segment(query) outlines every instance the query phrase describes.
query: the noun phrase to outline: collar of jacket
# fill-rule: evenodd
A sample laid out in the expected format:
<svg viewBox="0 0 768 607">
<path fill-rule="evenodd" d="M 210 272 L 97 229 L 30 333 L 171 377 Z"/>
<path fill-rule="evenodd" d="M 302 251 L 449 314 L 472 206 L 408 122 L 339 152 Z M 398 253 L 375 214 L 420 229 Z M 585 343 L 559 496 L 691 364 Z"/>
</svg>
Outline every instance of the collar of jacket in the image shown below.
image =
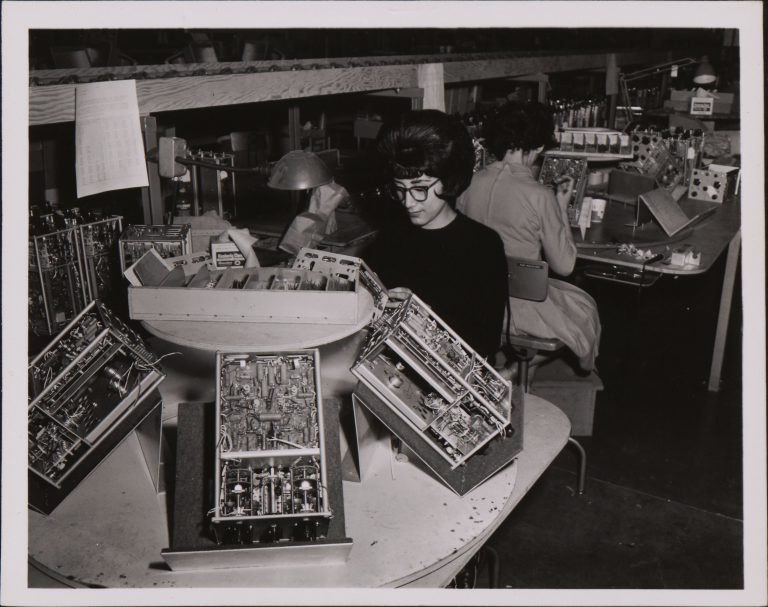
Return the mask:
<svg viewBox="0 0 768 607">
<path fill-rule="evenodd" d="M 493 163 L 501 170 L 506 170 L 514 175 L 518 175 L 527 176 L 533 179 L 533 174 L 531 168 L 527 166 L 517 163 L 510 162 L 504 160 Z"/>
</svg>

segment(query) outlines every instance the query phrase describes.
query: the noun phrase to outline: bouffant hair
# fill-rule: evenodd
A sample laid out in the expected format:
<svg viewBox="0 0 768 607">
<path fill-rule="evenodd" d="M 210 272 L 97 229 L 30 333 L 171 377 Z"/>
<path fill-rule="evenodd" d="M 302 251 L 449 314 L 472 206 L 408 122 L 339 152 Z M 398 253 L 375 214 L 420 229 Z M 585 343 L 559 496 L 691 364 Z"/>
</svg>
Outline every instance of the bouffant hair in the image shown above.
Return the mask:
<svg viewBox="0 0 768 607">
<path fill-rule="evenodd" d="M 384 159 L 388 168 L 390 178 L 410 179 L 423 175 L 439 178 L 443 185 L 442 192 L 439 196 L 453 205 L 456 199 L 469 185 L 472 177 L 475 158 L 471 137 L 461 121 L 437 110 L 418 110 L 408 112 L 382 126 L 377 137 L 377 151 Z"/>
<path fill-rule="evenodd" d="M 542 104 L 537 102 L 520 103 L 516 102 L 510 102 L 497 109 L 487 121 L 483 132 L 488 150 L 498 159 L 503 158 L 507 151 L 519 149 L 526 153 L 543 145 L 545 149 L 555 145 L 553 120 L 552 111 Z"/>
</svg>

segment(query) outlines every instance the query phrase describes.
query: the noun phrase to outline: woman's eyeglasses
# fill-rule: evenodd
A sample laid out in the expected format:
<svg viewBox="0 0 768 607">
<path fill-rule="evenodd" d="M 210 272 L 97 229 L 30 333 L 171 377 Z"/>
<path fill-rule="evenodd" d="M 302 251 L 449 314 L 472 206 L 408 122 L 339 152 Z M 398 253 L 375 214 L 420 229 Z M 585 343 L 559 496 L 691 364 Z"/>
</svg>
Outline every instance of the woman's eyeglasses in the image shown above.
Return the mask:
<svg viewBox="0 0 768 607">
<path fill-rule="evenodd" d="M 387 191 L 393 198 L 401 203 L 404 203 L 406 199 L 406 194 L 409 193 L 416 202 L 423 202 L 427 200 L 429 191 L 441 179 L 437 179 L 428 185 L 419 185 L 406 188 L 393 183 L 387 184 L 386 189 Z"/>
</svg>

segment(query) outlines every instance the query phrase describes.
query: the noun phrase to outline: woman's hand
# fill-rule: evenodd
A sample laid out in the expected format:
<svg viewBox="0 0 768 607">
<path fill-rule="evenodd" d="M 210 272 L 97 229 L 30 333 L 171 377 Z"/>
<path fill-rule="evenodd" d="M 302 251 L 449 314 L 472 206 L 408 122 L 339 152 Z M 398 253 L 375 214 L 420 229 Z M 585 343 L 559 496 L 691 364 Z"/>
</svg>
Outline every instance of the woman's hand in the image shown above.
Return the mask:
<svg viewBox="0 0 768 607">
<path fill-rule="evenodd" d="M 555 182 L 555 194 L 559 205 L 562 210 L 566 210 L 571 199 L 574 187 L 574 181 L 572 177 L 568 176 L 564 176 Z"/>
<path fill-rule="evenodd" d="M 396 287 L 388 290 L 388 300 L 386 307 L 390 308 L 399 306 L 413 294 L 411 290 L 407 288 L 403 287 Z"/>
</svg>

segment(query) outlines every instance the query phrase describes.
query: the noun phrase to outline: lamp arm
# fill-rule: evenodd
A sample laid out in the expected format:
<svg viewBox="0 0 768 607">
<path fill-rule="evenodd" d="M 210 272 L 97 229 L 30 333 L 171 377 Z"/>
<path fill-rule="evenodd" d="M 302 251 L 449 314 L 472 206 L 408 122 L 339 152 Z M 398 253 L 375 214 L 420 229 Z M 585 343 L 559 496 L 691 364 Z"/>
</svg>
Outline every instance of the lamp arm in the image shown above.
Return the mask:
<svg viewBox="0 0 768 607">
<path fill-rule="evenodd" d="M 628 125 L 634 120 L 634 116 L 632 112 L 631 105 L 627 83 L 644 78 L 651 75 L 655 75 L 670 72 L 679 67 L 683 67 L 699 63 L 697 60 L 689 57 L 684 58 L 649 67 L 626 74 L 619 72 L 619 84 L 624 110 Z"/>
<path fill-rule="evenodd" d="M 221 165 L 210 162 L 192 159 L 182 156 L 174 156 L 175 163 L 187 166 L 198 166 L 226 172 L 237 173 L 250 173 L 266 177 L 270 174 L 272 163 L 254 167 L 236 167 Z M 145 154 L 148 162 L 159 163 L 158 153 L 156 149 Z"/>
<path fill-rule="evenodd" d="M 175 162 L 187 166 L 196 166 L 234 173 L 251 173 L 263 176 L 268 177 L 271 169 L 271 165 L 267 165 L 252 167 L 240 167 L 224 166 L 209 162 L 197 160 L 179 156 L 175 156 Z"/>
<path fill-rule="evenodd" d="M 678 67 L 683 67 L 699 63 L 699 61 L 689 57 L 676 60 L 635 71 L 627 74 L 620 74 L 620 76 L 625 82 L 629 82 L 651 75 L 664 73 L 672 70 Z"/>
</svg>

